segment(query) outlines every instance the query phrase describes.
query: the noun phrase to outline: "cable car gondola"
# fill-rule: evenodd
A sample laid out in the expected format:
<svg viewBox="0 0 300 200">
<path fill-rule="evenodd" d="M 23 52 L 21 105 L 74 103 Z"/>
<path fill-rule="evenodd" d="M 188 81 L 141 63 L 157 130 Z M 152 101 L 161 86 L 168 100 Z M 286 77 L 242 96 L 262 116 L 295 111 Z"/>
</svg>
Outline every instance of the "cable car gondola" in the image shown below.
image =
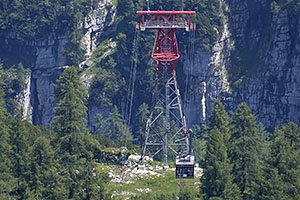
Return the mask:
<svg viewBox="0 0 300 200">
<path fill-rule="evenodd" d="M 192 155 L 179 155 L 181 156 L 176 156 L 176 178 L 181 179 L 179 178 L 189 179 L 193 179 L 194 177 L 194 156 Z"/>
</svg>

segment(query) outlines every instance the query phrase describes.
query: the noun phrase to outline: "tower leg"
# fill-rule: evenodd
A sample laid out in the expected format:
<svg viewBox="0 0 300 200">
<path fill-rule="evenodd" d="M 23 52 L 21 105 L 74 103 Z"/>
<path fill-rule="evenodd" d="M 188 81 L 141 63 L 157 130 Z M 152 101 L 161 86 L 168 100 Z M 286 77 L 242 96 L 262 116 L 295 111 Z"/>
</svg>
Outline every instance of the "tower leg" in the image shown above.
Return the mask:
<svg viewBox="0 0 300 200">
<path fill-rule="evenodd" d="M 176 76 L 168 73 L 164 73 L 159 79 L 157 78 L 155 89 L 153 93 L 152 100 L 152 104 L 150 108 L 150 115 L 146 125 L 145 133 L 144 144 L 142 148 L 142 158 L 146 155 L 150 155 L 150 157 L 155 157 L 164 162 L 166 166 L 168 162 L 168 156 L 171 155 L 168 151 L 172 152 L 176 155 L 181 154 L 186 154 L 190 153 L 189 136 L 187 133 L 188 131 L 182 103 L 179 90 L 177 86 Z"/>
</svg>

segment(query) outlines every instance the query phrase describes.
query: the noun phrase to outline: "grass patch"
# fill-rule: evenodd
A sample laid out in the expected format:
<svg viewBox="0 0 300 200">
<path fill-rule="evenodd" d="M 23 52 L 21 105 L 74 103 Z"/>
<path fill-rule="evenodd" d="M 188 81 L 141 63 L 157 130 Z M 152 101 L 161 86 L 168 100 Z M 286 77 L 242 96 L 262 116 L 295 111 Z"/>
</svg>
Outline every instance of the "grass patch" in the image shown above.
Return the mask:
<svg viewBox="0 0 300 200">
<path fill-rule="evenodd" d="M 176 182 L 180 182 L 186 186 L 184 187 L 192 188 L 196 191 L 196 182 L 199 182 L 199 178 L 189 179 L 176 179 L 175 175 L 175 171 L 169 170 L 152 170 L 161 175 L 154 175 L 145 176 L 143 177 L 141 176 L 133 178 L 128 178 L 132 172 L 126 172 L 126 170 L 131 169 L 131 171 L 134 167 L 130 168 L 126 166 L 123 173 L 123 181 L 133 181 L 127 184 L 123 183 L 121 187 L 121 192 L 126 192 L 127 194 L 121 196 L 121 199 L 125 199 L 127 197 L 131 197 L 135 195 L 141 195 L 146 193 L 145 191 L 150 189 L 149 195 L 154 195 L 152 194 L 159 195 L 164 194 L 169 195 L 173 195 L 173 194 L 177 195 L 179 191 L 179 188 Z M 112 194 L 116 194 L 115 199 L 118 199 L 118 195 L 120 190 L 120 183 L 117 183 L 110 181 L 106 188 L 108 192 Z M 99 165 L 100 169 L 105 173 L 109 173 L 109 172 L 113 173 L 117 175 L 121 175 L 120 168 L 117 166 Z"/>
</svg>

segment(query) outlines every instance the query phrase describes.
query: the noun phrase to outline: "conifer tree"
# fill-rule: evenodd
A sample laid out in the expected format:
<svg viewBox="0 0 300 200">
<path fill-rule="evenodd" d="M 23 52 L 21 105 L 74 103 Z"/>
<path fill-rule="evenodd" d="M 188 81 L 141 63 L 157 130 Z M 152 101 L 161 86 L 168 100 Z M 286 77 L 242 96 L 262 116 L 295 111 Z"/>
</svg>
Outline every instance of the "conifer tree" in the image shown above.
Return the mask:
<svg viewBox="0 0 300 200">
<path fill-rule="evenodd" d="M 93 156 L 93 148 L 97 146 L 97 141 L 90 138 L 86 126 L 86 120 L 85 118 L 87 109 L 85 105 L 86 101 L 86 93 L 76 69 L 73 67 L 68 67 L 65 71 L 61 77 L 60 77 L 55 86 L 55 96 L 58 104 L 55 110 L 55 116 L 52 124 L 54 131 L 58 134 L 57 145 L 59 149 L 55 158 L 59 160 L 59 165 L 61 168 L 63 180 L 62 181 L 66 196 L 66 198 L 73 199 L 90 199 L 83 195 L 87 195 L 88 188 L 82 184 L 90 179 L 94 180 L 93 174 L 91 173 L 83 175 L 85 170 L 90 167 L 90 162 L 92 162 Z M 100 184 L 96 186 L 100 189 Z M 98 188 L 94 187 L 95 191 Z M 93 193 L 94 191 L 89 192 Z"/>
<path fill-rule="evenodd" d="M 119 113 L 118 109 L 115 105 L 106 122 L 105 135 L 106 136 L 112 140 L 118 142 L 126 142 L 124 143 L 130 142 L 133 140 L 131 131 L 130 130 L 125 121 Z"/>
<path fill-rule="evenodd" d="M 260 181 L 261 175 L 261 164 L 258 158 L 258 155 L 260 151 L 260 141 L 258 135 L 256 119 L 254 115 L 251 112 L 250 108 L 245 103 L 241 103 L 232 117 L 232 136 L 230 140 L 232 147 L 230 151 L 230 155 L 231 161 L 233 165 L 233 174 L 234 182 L 240 189 L 243 200 L 252 199 L 258 199 L 258 195 L 257 192 L 259 188 Z"/>
<path fill-rule="evenodd" d="M 96 118 L 93 124 L 95 128 L 95 129 L 94 133 L 97 134 L 103 134 L 104 125 L 104 121 L 103 117 L 101 113 L 97 114 L 95 118 Z"/>
<path fill-rule="evenodd" d="M 31 195 L 33 195 L 39 199 L 61 199 L 65 196 L 63 195 L 64 191 L 61 183 L 62 179 L 58 174 L 58 169 L 56 168 L 57 162 L 54 158 L 54 152 L 53 148 L 50 144 L 50 140 L 45 137 L 41 136 L 36 139 L 32 148 L 31 155 L 30 154 L 31 160 L 30 169 L 30 183 Z"/>
<path fill-rule="evenodd" d="M 236 200 L 240 199 L 238 190 L 236 186 L 232 182 L 232 177 L 231 173 L 232 167 L 228 158 L 229 122 L 228 114 L 226 112 L 221 102 L 217 100 L 214 105 L 212 115 L 210 118 L 210 127 L 209 136 L 206 145 L 206 153 L 204 157 L 203 166 L 204 171 L 201 179 L 202 185 L 202 192 L 204 196 L 204 199 L 225 199 Z"/>
<path fill-rule="evenodd" d="M 0 199 L 9 199 L 9 194 L 13 189 L 15 184 L 15 180 L 11 173 L 11 170 L 12 166 L 10 156 L 12 153 L 9 136 L 9 126 L 7 126 L 8 119 L 7 118 L 7 113 L 5 107 L 5 103 L 3 97 L 3 92 L 0 87 L 0 141 Z"/>
<path fill-rule="evenodd" d="M 265 190 L 262 196 L 262 199 L 270 200 L 281 199 L 291 200 L 300 198 L 300 187 L 299 183 L 300 177 L 300 162 L 299 158 L 300 154 L 300 128 L 294 123 L 291 122 L 279 128 L 275 128 L 274 138 L 271 143 L 270 148 L 270 155 L 267 161 L 267 165 L 265 169 L 265 183 L 264 188 Z"/>
<path fill-rule="evenodd" d="M 139 106 L 138 111 L 136 115 L 136 119 L 137 133 L 138 140 L 142 146 L 143 142 L 144 138 L 145 130 L 147 121 L 149 117 L 150 112 L 149 110 L 149 106 L 145 103 L 144 103 Z"/>
<path fill-rule="evenodd" d="M 69 186 L 70 190 L 68 199 L 79 199 L 77 200 L 86 199 L 86 200 L 93 199 L 110 199 L 104 191 L 104 186 L 108 181 L 108 177 L 100 172 L 97 168 L 97 164 L 93 161 L 91 162 L 84 158 L 81 158 L 73 163 L 73 165 L 70 169 L 71 177 L 68 187 Z"/>
<path fill-rule="evenodd" d="M 13 175 L 16 179 L 17 182 L 13 192 L 13 195 L 18 199 L 26 199 L 26 195 L 25 197 L 26 191 L 30 190 L 29 186 L 30 170 L 30 152 L 29 135 L 28 130 L 27 130 L 25 125 L 26 121 L 22 121 L 19 119 L 15 119 L 12 124 L 11 132 L 10 133 L 12 149 L 13 152 L 12 157 L 12 169 Z"/>
<path fill-rule="evenodd" d="M 84 87 L 80 80 L 80 78 L 75 67 L 68 67 L 64 72 L 57 82 L 55 86 L 55 99 L 57 100 L 58 104 L 55 110 L 55 115 L 52 124 L 55 132 L 61 137 L 73 134 L 88 133 L 88 130 L 86 126 L 86 121 L 87 107 L 85 106 L 86 100 L 86 92 Z"/>
<path fill-rule="evenodd" d="M 225 110 L 223 104 L 219 101 L 221 100 L 216 100 L 213 108 L 212 114 L 209 118 L 209 124 L 211 129 L 215 127 L 223 134 L 224 144 L 225 144 L 228 149 L 230 145 L 229 144 L 230 133 L 229 128 L 229 118 L 227 113 Z"/>
</svg>

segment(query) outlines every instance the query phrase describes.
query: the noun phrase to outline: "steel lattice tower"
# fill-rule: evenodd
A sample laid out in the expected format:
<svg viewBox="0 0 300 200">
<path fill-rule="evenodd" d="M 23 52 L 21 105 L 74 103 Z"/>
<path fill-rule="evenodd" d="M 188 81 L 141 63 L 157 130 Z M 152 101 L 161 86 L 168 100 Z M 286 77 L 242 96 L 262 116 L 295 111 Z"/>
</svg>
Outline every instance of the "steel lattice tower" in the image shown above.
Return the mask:
<svg viewBox="0 0 300 200">
<path fill-rule="evenodd" d="M 142 149 L 142 158 L 149 153 L 150 153 L 153 158 L 163 151 L 163 160 L 166 165 L 168 161 L 168 148 L 177 155 L 187 154 L 191 155 L 190 136 L 187 126 L 179 90 L 176 79 L 175 67 L 175 63 L 180 59 L 180 55 L 176 37 L 175 30 L 195 31 L 195 25 L 190 22 L 190 16 L 197 13 L 194 11 L 137 11 L 137 14 L 142 14 L 142 22 L 137 24 L 136 28 L 139 30 L 144 31 L 148 29 L 153 29 L 157 30 L 156 37 L 152 53 L 152 58 L 157 62 L 157 71 L 155 87 L 152 96 L 152 101 L 150 109 L 150 115 L 146 125 L 144 143 Z"/>
</svg>

